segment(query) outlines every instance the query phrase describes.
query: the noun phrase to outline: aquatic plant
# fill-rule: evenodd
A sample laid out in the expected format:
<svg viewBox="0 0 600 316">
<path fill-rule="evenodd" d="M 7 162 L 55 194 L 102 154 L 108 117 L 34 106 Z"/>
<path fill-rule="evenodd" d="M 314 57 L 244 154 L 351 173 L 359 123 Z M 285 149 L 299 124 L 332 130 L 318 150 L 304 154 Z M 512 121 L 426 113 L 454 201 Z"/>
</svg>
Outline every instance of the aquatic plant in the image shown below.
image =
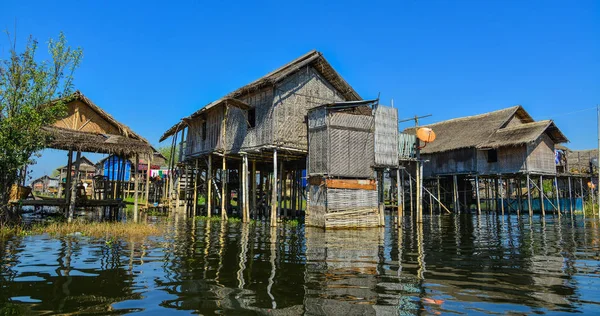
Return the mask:
<svg viewBox="0 0 600 316">
<path fill-rule="evenodd" d="M 299 225 L 299 221 L 297 219 L 294 219 L 290 220 L 285 220 L 284 223 L 290 227 L 297 227 Z"/>
<path fill-rule="evenodd" d="M 226 220 L 230 223 L 240 223 L 241 221 L 241 219 L 240 218 L 230 217 Z"/>
<path fill-rule="evenodd" d="M 204 216 L 196 216 L 195 219 L 197 221 L 220 221 L 221 219 L 221 217 L 219 216 L 210 216 L 212 217 Z"/>
</svg>

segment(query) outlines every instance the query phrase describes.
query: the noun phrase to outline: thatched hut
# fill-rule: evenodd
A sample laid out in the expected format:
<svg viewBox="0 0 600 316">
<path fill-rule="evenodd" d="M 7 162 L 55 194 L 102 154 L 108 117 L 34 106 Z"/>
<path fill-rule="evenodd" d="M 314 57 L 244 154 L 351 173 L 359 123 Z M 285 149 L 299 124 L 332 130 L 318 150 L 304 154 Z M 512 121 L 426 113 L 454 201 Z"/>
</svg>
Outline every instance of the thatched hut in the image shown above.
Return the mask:
<svg viewBox="0 0 600 316">
<path fill-rule="evenodd" d="M 210 103 L 173 126 L 161 138 L 162 142 L 173 135 L 172 146 L 179 149 L 181 161 L 188 167 L 181 167 L 184 174 L 193 174 L 195 181 L 203 177 L 210 184 L 206 188 L 208 216 L 216 210 L 214 200 L 232 196 L 232 191 L 237 191 L 238 203 L 237 209 L 247 220 L 250 207 L 259 214 L 270 212 L 272 224 L 276 223 L 277 213 L 290 211 L 293 215 L 302 204 L 300 179 L 305 168 L 308 148 L 306 116 L 309 109 L 328 103 L 362 100 L 358 94 L 332 67 L 319 51 L 311 51 L 261 78 L 232 92 L 220 99 Z M 226 198 L 221 203 L 220 213 L 224 217 L 233 204 Z M 190 202 L 199 193 L 188 186 L 186 197 Z M 193 213 L 197 206 L 193 203 Z"/>
<path fill-rule="evenodd" d="M 66 196 L 64 200 L 58 201 L 42 201 L 42 203 L 63 206 L 68 210 L 68 220 L 72 220 L 76 205 L 120 206 L 124 191 L 120 187 L 122 181 L 113 184 L 112 189 L 107 191 L 102 201 L 90 202 L 84 198 L 78 199 L 77 193 L 81 184 L 79 175 L 82 170 L 81 152 L 89 152 L 111 154 L 115 154 L 125 157 L 136 157 L 136 162 L 141 154 L 151 157 L 155 154 L 161 155 L 151 146 L 149 142 L 115 119 L 79 91 L 61 100 L 52 101 L 56 103 L 60 101 L 66 103 L 66 114 L 53 124 L 43 127 L 42 131 L 47 135 L 47 148 L 59 149 L 68 151 L 68 163 L 65 170 L 73 170 L 73 172 L 66 172 Z M 137 217 L 137 198 L 134 213 Z M 73 152 L 78 153 L 73 161 Z"/>
</svg>

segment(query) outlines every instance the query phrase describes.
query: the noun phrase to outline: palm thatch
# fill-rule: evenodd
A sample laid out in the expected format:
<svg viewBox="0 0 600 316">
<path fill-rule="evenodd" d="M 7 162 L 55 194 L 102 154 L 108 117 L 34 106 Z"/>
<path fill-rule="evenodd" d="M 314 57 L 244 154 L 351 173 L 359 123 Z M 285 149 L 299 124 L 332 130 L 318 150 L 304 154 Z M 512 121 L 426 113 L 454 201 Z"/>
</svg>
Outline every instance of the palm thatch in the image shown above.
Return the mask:
<svg viewBox="0 0 600 316">
<path fill-rule="evenodd" d="M 318 71 L 335 89 L 339 91 L 346 101 L 358 101 L 363 99 L 360 96 L 333 68 L 327 61 L 320 52 L 313 50 L 304 55 L 273 71 L 255 81 L 240 88 L 228 94 L 224 97 L 208 104 L 190 116 L 185 118 L 167 130 L 162 136 L 159 141 L 163 141 L 185 127 L 188 120 L 197 116 L 215 106 L 222 104 L 225 100 L 231 105 L 239 107 L 243 109 L 245 103 L 239 100 L 240 97 L 268 86 L 273 86 L 305 67 L 309 65 Z"/>
<path fill-rule="evenodd" d="M 547 133 L 555 143 L 562 143 L 568 141 L 552 121 L 548 120 L 537 122 L 519 105 L 483 114 L 453 119 L 425 126 L 434 130 L 436 134 L 436 140 L 426 145 L 420 152 L 424 154 L 436 153 L 466 148 L 490 149 L 505 146 L 515 146 L 534 141 L 543 133 Z M 415 129 L 411 128 L 404 131 L 410 134 L 415 134 Z M 519 124 L 509 124 L 515 120 Z"/>
<path fill-rule="evenodd" d="M 42 130 L 47 136 L 47 147 L 57 149 L 111 154 L 112 153 L 128 155 L 139 154 L 156 154 L 163 158 L 151 145 L 147 140 L 134 132 L 127 126 L 118 121 L 105 111 L 95 104 L 78 90 L 71 95 L 62 99 L 68 104 L 79 101 L 86 105 L 86 111 L 90 111 L 95 114 L 94 118 L 104 121 L 112 126 L 111 131 L 118 131 L 117 135 L 98 132 L 83 131 L 82 129 L 89 121 L 78 128 L 60 127 L 58 122 L 52 125 L 43 127 Z"/>
<path fill-rule="evenodd" d="M 126 137 L 119 135 L 108 135 L 85 132 L 56 127 L 46 127 L 41 129 L 48 135 L 47 146 L 50 148 L 65 150 L 72 150 L 86 152 L 92 152 L 99 153 L 132 155 L 136 154 L 152 154 L 157 151 L 146 141 Z"/>
</svg>

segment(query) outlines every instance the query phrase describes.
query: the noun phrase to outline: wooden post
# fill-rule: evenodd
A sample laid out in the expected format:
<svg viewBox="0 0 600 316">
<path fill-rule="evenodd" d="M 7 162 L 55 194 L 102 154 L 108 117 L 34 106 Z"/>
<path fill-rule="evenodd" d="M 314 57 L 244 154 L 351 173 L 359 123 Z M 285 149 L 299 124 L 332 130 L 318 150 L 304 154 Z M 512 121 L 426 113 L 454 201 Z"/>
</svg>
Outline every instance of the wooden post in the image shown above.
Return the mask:
<svg viewBox="0 0 600 316">
<path fill-rule="evenodd" d="M 545 217 L 545 208 L 544 201 L 543 182 L 543 177 L 544 176 L 540 175 L 539 185 L 540 197 L 540 201 L 542 216 Z"/>
<path fill-rule="evenodd" d="M 287 219 L 289 215 L 288 212 L 289 205 L 288 200 L 289 196 L 288 187 L 289 170 L 285 170 L 285 172 L 282 170 L 281 175 L 282 179 L 281 183 L 282 189 L 281 187 L 282 202 L 282 206 L 284 213 L 284 218 Z M 282 163 L 282 168 L 283 170 L 283 161 Z"/>
<path fill-rule="evenodd" d="M 66 177 L 65 188 L 65 196 L 66 208 L 67 209 L 63 210 L 65 214 L 68 212 L 70 200 L 71 193 L 72 171 L 73 155 L 73 151 L 69 149 L 67 157 L 68 155 L 68 157 Z"/>
<path fill-rule="evenodd" d="M 193 198 L 192 217 L 195 218 L 197 214 L 198 198 L 198 191 L 199 179 L 201 175 L 201 173 L 199 169 L 199 160 L 200 159 L 196 158 L 195 163 L 195 168 L 193 173 L 192 174 L 194 175 L 193 180 L 194 185 Z"/>
<path fill-rule="evenodd" d="M 282 193 L 284 184 L 283 180 L 284 172 L 284 161 L 282 160 L 280 164 L 279 174 L 278 172 L 279 179 L 277 181 L 276 177 L 273 182 L 277 184 L 277 190 L 278 188 L 277 195 L 277 203 L 278 209 L 277 213 L 278 217 L 281 215 L 283 206 Z"/>
<path fill-rule="evenodd" d="M 206 202 L 207 217 L 211 218 L 212 208 L 213 208 L 212 201 L 213 196 L 212 195 L 212 185 L 213 177 L 212 158 L 212 154 L 208 154 L 208 162 L 206 178 L 207 191 Z"/>
<path fill-rule="evenodd" d="M 571 176 L 568 176 L 568 185 L 569 199 L 570 211 L 572 215 L 574 210 L 573 207 L 572 190 L 572 185 Z"/>
<path fill-rule="evenodd" d="M 494 180 L 494 198 L 495 212 L 497 213 L 500 208 L 499 207 L 499 198 L 498 200 L 499 194 L 499 179 L 497 176 Z"/>
<path fill-rule="evenodd" d="M 518 214 L 519 215 L 522 209 L 522 179 L 519 175 L 518 178 L 518 185 L 517 189 L 518 193 L 518 206 L 517 210 Z"/>
<path fill-rule="evenodd" d="M 479 178 L 477 174 L 475 177 L 475 184 L 476 196 L 477 210 L 479 215 L 481 215 L 481 206 L 480 197 L 479 182 Z"/>
<path fill-rule="evenodd" d="M 133 214 L 134 218 L 133 219 L 136 224 L 138 222 L 139 208 L 139 204 L 138 199 L 139 195 L 138 190 L 139 192 L 139 177 L 138 173 L 139 167 L 139 155 L 137 152 L 135 155 L 135 171 L 130 174 L 135 176 L 134 181 L 134 210 Z"/>
<path fill-rule="evenodd" d="M 242 162 L 243 162 L 242 167 L 242 182 L 243 204 L 243 214 L 242 219 L 244 223 L 249 222 L 248 190 L 248 164 L 247 155 L 243 155 Z"/>
<path fill-rule="evenodd" d="M 533 216 L 532 202 L 531 197 L 530 176 L 530 175 L 528 172 L 526 175 L 527 190 L 528 208 L 529 213 L 530 217 Z"/>
<path fill-rule="evenodd" d="M 422 211 L 423 213 L 422 204 L 422 196 L 423 192 L 422 187 L 422 163 L 418 158 L 416 162 L 417 164 L 416 176 L 417 190 L 416 194 L 417 210 L 417 216 L 420 220 L 422 217 Z"/>
<path fill-rule="evenodd" d="M 457 177 L 457 176 L 455 173 L 453 176 L 453 196 L 454 212 L 457 213 L 459 212 L 458 199 Z"/>
<path fill-rule="evenodd" d="M 221 216 L 222 220 L 227 220 L 228 216 L 227 215 L 226 207 L 229 200 L 229 196 L 227 196 L 227 186 L 228 176 L 227 171 L 226 158 L 224 154 L 222 157 L 221 190 Z"/>
<path fill-rule="evenodd" d="M 582 207 L 582 211 L 585 217 L 585 197 L 583 183 L 581 176 L 579 179 L 581 193 Z"/>
<path fill-rule="evenodd" d="M 291 194 L 290 198 L 291 206 L 291 214 L 295 219 L 297 206 L 298 182 L 297 173 L 298 173 L 296 169 L 291 170 L 291 178 L 290 176 L 291 182 Z"/>
<path fill-rule="evenodd" d="M 440 215 L 442 212 L 441 194 L 440 183 L 440 179 L 438 175 L 436 180 L 437 188 L 438 211 Z"/>
<path fill-rule="evenodd" d="M 501 177 L 499 180 L 499 192 L 500 200 L 501 212 L 503 216 L 505 212 L 504 201 L 504 197 L 503 182 Z"/>
<path fill-rule="evenodd" d="M 409 175 L 409 186 L 410 208 L 411 216 L 414 216 L 414 212 L 415 210 L 413 200 L 413 181 L 412 176 L 409 172 L 408 177 Z"/>
<path fill-rule="evenodd" d="M 251 188 L 252 203 L 251 205 L 254 212 L 256 215 L 257 210 L 256 199 L 257 192 L 256 179 L 256 160 L 252 161 L 252 166 L 251 168 L 252 170 L 250 174 Z"/>
<path fill-rule="evenodd" d="M 556 198 L 556 209 L 560 218 L 561 215 L 560 202 L 559 190 L 558 187 L 558 181 L 556 175 L 554 178 L 555 200 Z"/>
<path fill-rule="evenodd" d="M 400 175 L 401 177 L 401 184 L 400 189 L 401 187 L 401 198 L 402 196 L 401 204 L 402 212 L 404 212 L 405 208 L 405 195 L 404 188 L 405 180 L 404 173 L 404 169 L 403 169 Z"/>
<path fill-rule="evenodd" d="M 490 200 L 489 183 L 488 179 L 484 179 L 484 189 L 486 201 L 486 211 L 490 212 Z"/>
<path fill-rule="evenodd" d="M 74 179 L 73 179 L 70 190 L 71 191 L 70 198 L 68 216 L 68 223 L 71 223 L 73 219 L 76 201 L 77 186 L 79 178 L 79 172 L 81 160 L 81 151 L 78 150 L 77 153 L 75 163 Z"/>
<path fill-rule="evenodd" d="M 277 149 L 274 149 L 273 156 L 273 179 L 271 185 L 272 192 L 271 195 L 271 205 L 270 224 L 272 228 L 277 226 L 278 205 L 277 192 L 277 155 Z"/>
<path fill-rule="evenodd" d="M 146 179 L 145 192 L 146 202 L 145 204 L 147 210 L 149 206 L 149 192 L 151 173 L 151 169 L 153 157 L 153 154 L 149 154 L 151 155 L 148 155 L 147 166 L 147 174 Z"/>
<path fill-rule="evenodd" d="M 401 222 L 403 217 L 403 212 L 401 199 L 404 199 L 401 195 L 400 184 L 400 178 L 401 180 L 400 173 L 400 169 L 396 169 L 396 180 L 397 200 L 397 210 L 398 224 L 399 226 Z"/>
</svg>

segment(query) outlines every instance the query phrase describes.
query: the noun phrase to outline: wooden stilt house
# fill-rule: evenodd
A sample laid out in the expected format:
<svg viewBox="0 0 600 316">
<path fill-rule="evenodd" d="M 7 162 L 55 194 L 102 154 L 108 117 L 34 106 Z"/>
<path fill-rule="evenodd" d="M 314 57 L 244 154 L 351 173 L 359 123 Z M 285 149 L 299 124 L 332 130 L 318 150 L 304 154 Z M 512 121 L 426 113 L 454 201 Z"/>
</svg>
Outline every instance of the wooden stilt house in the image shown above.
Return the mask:
<svg viewBox="0 0 600 316">
<path fill-rule="evenodd" d="M 331 66 L 320 52 L 312 51 L 216 101 L 210 103 L 182 120 L 164 133 L 161 141 L 173 136 L 172 144 L 174 149 L 180 153 L 182 174 L 192 174 L 196 184 L 202 179 L 206 186 L 194 185 L 183 188 L 184 196 L 188 201 L 198 194 L 197 188 L 204 187 L 207 198 L 206 207 L 209 215 L 219 209 L 222 216 L 233 210 L 232 196 L 237 196 L 237 210 L 244 220 L 249 218 L 249 208 L 255 210 L 253 216 L 260 217 L 270 213 L 272 226 L 276 224 L 279 214 L 291 216 L 301 207 L 304 194 L 301 184 L 301 175 L 306 166 L 306 157 L 308 149 L 306 117 L 309 109 L 328 103 L 361 100 L 360 96 Z M 171 186 L 178 192 L 180 184 L 173 182 Z M 191 213 L 195 213 L 197 203 L 193 203 Z"/>
</svg>

